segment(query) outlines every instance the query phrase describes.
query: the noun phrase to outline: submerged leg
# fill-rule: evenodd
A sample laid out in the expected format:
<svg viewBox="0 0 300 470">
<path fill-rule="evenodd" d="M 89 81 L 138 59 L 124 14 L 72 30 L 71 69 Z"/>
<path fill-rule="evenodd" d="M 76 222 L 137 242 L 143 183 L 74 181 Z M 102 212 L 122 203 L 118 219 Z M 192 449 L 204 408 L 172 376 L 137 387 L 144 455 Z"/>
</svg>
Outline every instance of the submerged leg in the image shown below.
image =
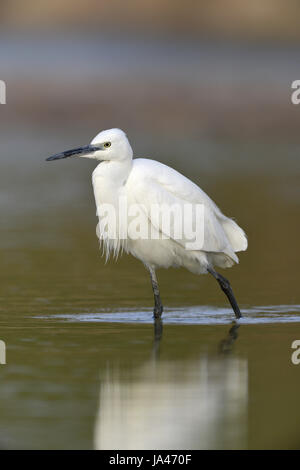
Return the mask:
<svg viewBox="0 0 300 470">
<path fill-rule="evenodd" d="M 148 266 L 148 267 L 150 274 L 153 292 L 154 294 L 154 303 L 155 301 L 154 310 L 154 318 L 158 318 L 161 317 L 163 311 L 163 307 L 160 296 L 158 284 L 155 271 L 154 269 Z"/>
<path fill-rule="evenodd" d="M 215 271 L 211 268 L 208 268 L 208 272 L 217 280 L 222 290 L 226 295 L 232 307 L 236 317 L 238 319 L 242 317 L 239 307 L 235 298 L 230 284 L 228 280 L 220 274 Z"/>
<path fill-rule="evenodd" d="M 219 345 L 219 352 L 222 354 L 228 354 L 232 349 L 233 345 L 237 339 L 238 337 L 238 330 L 241 326 L 234 320 L 226 338 L 221 341 Z"/>
<path fill-rule="evenodd" d="M 160 316 L 154 318 L 154 336 L 153 351 L 153 355 L 154 359 L 158 359 L 160 350 L 160 343 L 162 338 L 163 328 L 163 323 L 161 318 Z"/>
</svg>

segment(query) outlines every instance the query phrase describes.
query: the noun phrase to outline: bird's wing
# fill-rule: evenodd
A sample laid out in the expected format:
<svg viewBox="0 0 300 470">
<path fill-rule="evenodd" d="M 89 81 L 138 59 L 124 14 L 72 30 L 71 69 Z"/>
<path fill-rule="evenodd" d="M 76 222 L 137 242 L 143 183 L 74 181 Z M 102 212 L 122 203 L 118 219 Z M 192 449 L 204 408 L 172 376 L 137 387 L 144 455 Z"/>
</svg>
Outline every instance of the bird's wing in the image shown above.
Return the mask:
<svg viewBox="0 0 300 470">
<path fill-rule="evenodd" d="M 167 230 L 163 223 L 162 219 L 153 218 L 151 214 L 151 207 L 175 206 L 180 207 L 184 212 L 184 208 L 188 203 L 192 209 L 189 218 L 185 218 L 183 223 L 185 228 L 187 224 L 195 230 L 197 226 L 199 230 L 203 230 L 202 246 L 200 250 L 210 252 L 223 252 L 236 259 L 235 251 L 225 230 L 223 224 L 232 222 L 243 234 L 243 232 L 234 221 L 224 216 L 212 200 L 195 184 L 175 170 L 159 162 L 146 159 L 135 159 L 133 162 L 133 168 L 127 183 L 134 201 L 142 207 L 151 223 L 154 227 L 168 237 L 175 239 L 180 245 L 185 246 L 192 241 L 183 233 L 181 240 L 173 236 L 174 222 L 171 217 L 170 231 Z M 200 214 L 196 212 L 196 205 L 202 205 L 204 210 L 203 219 L 201 215 L 201 226 L 198 218 Z"/>
</svg>

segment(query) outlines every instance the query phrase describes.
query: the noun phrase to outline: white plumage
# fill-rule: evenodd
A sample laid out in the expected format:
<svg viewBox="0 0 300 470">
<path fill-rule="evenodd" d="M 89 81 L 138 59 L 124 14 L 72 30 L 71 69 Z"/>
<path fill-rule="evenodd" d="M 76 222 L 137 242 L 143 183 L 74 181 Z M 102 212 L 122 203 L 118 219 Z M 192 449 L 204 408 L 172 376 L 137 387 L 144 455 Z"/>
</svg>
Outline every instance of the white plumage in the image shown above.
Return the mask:
<svg viewBox="0 0 300 470">
<path fill-rule="evenodd" d="M 225 216 L 211 199 L 197 185 L 175 170 L 157 161 L 141 158 L 133 159 L 133 153 L 125 133 L 119 129 L 110 129 L 99 133 L 87 147 L 72 150 L 50 157 L 50 160 L 76 155 L 101 161 L 94 171 L 92 180 L 98 215 L 103 207 L 114 207 L 118 215 L 116 219 L 117 229 L 114 237 L 107 238 L 107 227 L 100 221 L 97 227 L 97 235 L 102 243 L 107 256 L 111 254 L 117 256 L 122 251 L 129 253 L 142 261 L 150 271 L 155 299 L 155 313 L 161 314 L 162 309 L 155 272 L 155 268 L 183 267 L 196 274 L 210 272 L 216 278 L 235 309 L 226 289 L 231 289 L 227 280 L 213 270 L 215 265 L 226 269 L 239 261 L 236 252 L 247 250 L 247 239 L 244 232 L 235 221 Z M 183 235 L 181 239 L 172 237 L 172 226 L 169 233 L 165 233 L 161 219 L 151 218 L 151 207 L 154 205 L 159 208 L 176 205 L 183 208 L 187 203 L 193 207 L 200 204 L 204 205 L 204 236 L 201 249 L 193 250 L 186 250 L 187 238 Z M 140 225 L 153 234 L 151 238 L 138 238 L 131 236 L 128 222 L 133 220 L 131 209 L 138 204 L 142 209 L 139 219 Z M 183 224 L 188 222 L 194 226 L 196 222 L 196 212 L 191 212 L 190 220 L 184 219 Z M 121 200 L 127 200 L 127 209 L 122 211 Z"/>
<path fill-rule="evenodd" d="M 121 240 L 105 240 L 105 248 L 108 254 L 112 253 L 116 255 L 122 249 L 154 268 L 165 268 L 182 266 L 197 274 L 206 272 L 208 264 L 224 267 L 229 267 L 238 262 L 238 258 L 235 252 L 246 250 L 247 246 L 247 240 L 244 232 L 233 220 L 226 217 L 209 197 L 194 183 L 173 169 L 157 161 L 141 158 L 132 159 L 132 152 L 128 150 L 122 159 L 114 158 L 99 164 L 93 173 L 93 186 L 97 208 L 104 204 L 113 204 L 117 209 L 119 198 L 127 198 L 129 210 L 131 204 L 139 204 L 145 208 L 145 221 L 160 233 L 159 239 Z M 189 251 L 184 248 L 187 240 L 161 239 L 161 224 L 158 224 L 149 217 L 151 213 L 150 209 L 152 204 L 161 205 L 165 204 L 170 205 L 176 204 L 183 205 L 187 203 L 196 204 L 204 204 L 204 242 L 202 251 Z M 117 145 L 119 140 L 127 139 L 123 131 L 117 130 L 103 131 L 92 141 L 93 145 L 108 139 Z M 106 235 L 101 233 L 98 225 L 97 234 L 100 240 L 104 239 Z"/>
</svg>

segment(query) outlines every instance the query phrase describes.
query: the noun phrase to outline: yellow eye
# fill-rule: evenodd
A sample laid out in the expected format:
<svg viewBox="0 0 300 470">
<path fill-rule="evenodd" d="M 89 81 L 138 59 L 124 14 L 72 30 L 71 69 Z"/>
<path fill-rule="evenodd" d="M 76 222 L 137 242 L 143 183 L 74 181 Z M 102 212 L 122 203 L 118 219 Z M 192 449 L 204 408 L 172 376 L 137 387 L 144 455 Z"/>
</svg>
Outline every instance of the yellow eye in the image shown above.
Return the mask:
<svg viewBox="0 0 300 470">
<path fill-rule="evenodd" d="M 111 146 L 111 142 L 106 142 L 105 144 L 104 142 L 104 147 L 107 148 Z"/>
</svg>

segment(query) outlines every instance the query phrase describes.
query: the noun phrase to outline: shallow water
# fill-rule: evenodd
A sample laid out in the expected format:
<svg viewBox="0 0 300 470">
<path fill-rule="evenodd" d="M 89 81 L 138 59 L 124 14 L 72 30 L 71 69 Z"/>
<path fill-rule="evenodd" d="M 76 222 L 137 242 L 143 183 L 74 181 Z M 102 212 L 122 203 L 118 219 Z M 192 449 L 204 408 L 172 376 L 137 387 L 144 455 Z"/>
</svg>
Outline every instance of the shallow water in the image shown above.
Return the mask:
<svg viewBox="0 0 300 470">
<path fill-rule="evenodd" d="M 74 314 L 71 319 L 59 316 L 33 318 L 29 315 L 24 317 L 24 322 L 1 328 L 1 334 L 7 345 L 7 364 L 1 366 L 1 448 L 174 448 L 299 448 L 299 421 L 298 392 L 300 384 L 298 366 L 291 363 L 291 344 L 299 335 L 299 323 L 262 323 L 257 318 L 255 324 L 234 324 L 228 312 L 228 324 L 169 324 L 165 322 L 162 329 L 149 324 L 120 322 L 120 315 L 116 312 L 119 322 L 81 321 L 81 315 Z"/>
<path fill-rule="evenodd" d="M 123 257 L 118 262 L 105 265 L 97 250 L 97 242 L 92 229 L 69 230 L 66 219 L 58 229 L 48 217 L 49 227 L 45 230 L 43 218 L 36 222 L 34 236 L 20 237 L 21 232 L 15 228 L 10 239 L 11 246 L 2 251 L 0 337 L 7 345 L 7 364 L 0 366 L 1 381 L 0 386 L 0 442 L 2 448 L 48 448 L 52 449 L 105 448 L 298 448 L 300 413 L 298 401 L 300 383 L 299 366 L 291 362 L 293 340 L 300 339 L 300 303 L 283 303 L 283 299 L 298 299 L 298 291 L 292 292 L 282 273 L 272 282 L 259 273 L 252 278 L 251 264 L 246 256 L 239 267 L 226 272 L 236 291 L 244 317 L 237 323 L 216 283 L 207 276 L 198 277 L 181 270 L 160 271 L 159 276 L 163 298 L 166 307 L 162 325 L 153 326 L 151 306 L 152 298 L 150 282 L 142 265 L 129 257 Z M 265 303 L 273 297 L 278 303 Z"/>
<path fill-rule="evenodd" d="M 296 250 L 282 250 L 283 246 L 298 246 L 298 202 L 293 197 L 293 177 L 261 176 L 261 183 L 254 194 L 251 176 L 212 180 L 209 171 L 204 178 L 199 170 L 199 183 L 203 178 L 205 189 L 233 213 L 249 233 L 249 251 L 240 255 L 240 265 L 224 273 L 231 282 L 245 317 L 236 323 L 226 300 L 214 279 L 207 276 L 198 277 L 182 270 L 160 271 L 158 275 L 165 308 L 162 330 L 152 324 L 152 293 L 147 273 L 141 263 L 127 256 L 105 265 L 100 255 L 95 234 L 95 210 L 89 180 L 90 168 L 73 165 L 81 162 L 70 162 L 71 166 L 56 166 L 28 174 L 25 182 L 19 185 L 20 205 L 15 205 L 9 197 L 5 206 L 1 236 L 0 311 L 0 337 L 7 345 L 7 365 L 0 365 L 0 447 L 5 448 L 41 448 L 58 449 L 98 448 L 299 448 L 299 408 L 300 366 L 291 362 L 293 340 L 300 339 L 300 302 Z M 239 193 L 239 198 L 228 189 L 229 182 Z M 70 171 L 67 182 L 61 179 L 66 171 Z M 35 204 L 22 205 L 32 199 Z"/>
<path fill-rule="evenodd" d="M 157 272 L 165 309 L 163 324 L 153 326 L 151 285 L 142 264 L 127 256 L 106 265 L 100 255 L 95 234 L 95 209 L 90 180 L 93 162 L 73 161 L 46 164 L 44 159 L 51 154 L 83 143 L 108 122 L 93 106 L 87 87 L 79 98 L 79 104 L 87 101 L 86 116 L 92 111 L 101 119 L 93 129 L 69 118 L 67 124 L 57 110 L 69 106 L 60 97 L 49 116 L 49 102 L 39 94 L 34 113 L 17 96 L 5 110 L 12 116 L 9 124 L 2 106 L 0 135 L 1 147 L 0 197 L 1 219 L 0 248 L 0 339 L 6 342 L 6 365 L 0 365 L 0 447 L 33 449 L 128 448 L 299 448 L 299 408 L 300 366 L 292 363 L 292 342 L 300 338 L 299 246 L 299 142 L 288 139 L 223 139 L 188 131 L 188 111 L 177 124 L 179 132 L 164 133 L 165 117 L 155 116 L 156 128 L 147 125 L 147 103 L 144 117 L 135 107 L 132 112 L 142 126 L 138 128 L 128 116 L 108 125 L 131 125 L 138 155 L 149 154 L 181 171 L 201 186 L 229 216 L 234 216 L 249 236 L 249 251 L 240 255 L 240 264 L 224 273 L 230 280 L 244 316 L 237 322 L 216 282 L 208 276 L 197 277 L 183 270 L 170 270 Z M 144 80 L 149 79 L 155 92 L 163 71 L 167 96 L 171 79 L 181 61 L 184 66 L 171 83 L 193 84 L 193 90 L 202 96 L 205 82 L 218 82 L 220 96 L 228 96 L 221 86 L 224 81 L 232 88 L 246 83 L 250 102 L 259 85 L 268 89 L 270 79 L 280 96 L 287 97 L 295 68 L 297 50 L 287 56 L 283 48 L 278 55 L 245 48 L 195 47 L 182 43 L 179 51 L 174 46 L 142 45 L 133 49 L 131 41 L 122 48 L 119 42 L 88 45 L 80 40 L 76 64 L 100 79 L 103 74 L 129 73 L 124 64 L 135 66 Z M 30 68 L 40 64 L 40 90 L 45 86 L 41 77 L 58 70 L 47 57 L 62 63 L 73 44 L 68 41 L 57 51 L 61 38 L 31 50 L 36 41 L 25 41 L 21 48 L 17 38 L 3 43 L 8 52 L 2 68 L 8 76 L 31 78 Z M 106 97 L 119 117 L 113 90 Z M 71 78 L 56 72 L 56 84 Z M 179 104 L 188 102 L 174 87 Z M 226 124 L 235 128 L 234 116 L 230 114 Z M 170 68 L 164 58 L 172 51 Z M 103 60 L 93 61 L 95 49 Z M 109 62 L 106 71 L 102 66 L 108 56 Z M 27 59 L 20 62 L 17 51 Z M 201 108 L 197 121 L 201 122 Z"/>
<path fill-rule="evenodd" d="M 192 307 L 182 307 L 178 309 L 165 309 L 163 319 L 163 324 L 183 324 L 206 325 L 228 324 L 229 319 L 233 316 L 231 307 L 225 308 L 218 308 L 210 306 L 194 306 Z M 101 311 L 96 313 L 56 314 L 49 316 L 48 319 L 55 318 L 71 322 L 106 322 L 129 323 L 153 323 L 153 310 L 150 308 L 142 311 L 128 310 L 113 312 Z M 251 308 L 243 308 L 243 317 L 236 322 L 240 325 L 248 324 L 300 322 L 300 305 L 278 305 L 274 306 L 258 306 Z"/>
</svg>

